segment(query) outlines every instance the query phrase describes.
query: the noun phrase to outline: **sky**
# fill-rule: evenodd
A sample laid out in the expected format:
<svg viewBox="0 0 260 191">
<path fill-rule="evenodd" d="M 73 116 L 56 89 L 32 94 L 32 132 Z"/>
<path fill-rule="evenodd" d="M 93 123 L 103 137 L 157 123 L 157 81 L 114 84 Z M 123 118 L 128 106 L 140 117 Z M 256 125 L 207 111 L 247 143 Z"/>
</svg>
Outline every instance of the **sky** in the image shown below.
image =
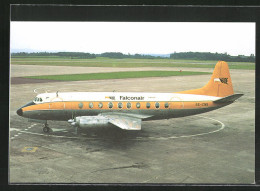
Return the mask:
<svg viewBox="0 0 260 191">
<path fill-rule="evenodd" d="M 11 52 L 18 52 L 22 51 L 35 52 L 57 52 L 61 51 L 74 52 L 102 53 L 105 52 L 121 52 L 125 54 L 169 54 L 175 52 L 210 52 L 227 53 L 234 56 L 239 55 L 246 55 L 255 54 L 255 23 L 214 23 L 164 22 L 11 22 L 10 37 L 10 43 Z"/>
</svg>

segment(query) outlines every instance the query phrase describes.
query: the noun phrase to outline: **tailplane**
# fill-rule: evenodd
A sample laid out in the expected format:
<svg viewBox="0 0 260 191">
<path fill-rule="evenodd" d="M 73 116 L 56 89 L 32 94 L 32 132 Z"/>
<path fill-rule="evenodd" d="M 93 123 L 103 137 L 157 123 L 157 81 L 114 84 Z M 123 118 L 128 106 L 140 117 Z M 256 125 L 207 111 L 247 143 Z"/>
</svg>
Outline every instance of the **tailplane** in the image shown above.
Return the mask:
<svg viewBox="0 0 260 191">
<path fill-rule="evenodd" d="M 229 71 L 229 68 L 227 63 L 223 61 L 219 61 L 216 65 L 210 80 L 204 87 L 198 89 L 190 90 L 179 92 L 177 93 L 187 94 L 206 95 L 211 96 L 222 97 L 226 97 L 234 94 L 232 83 Z"/>
<path fill-rule="evenodd" d="M 234 94 L 223 98 L 221 98 L 215 101 L 212 102 L 216 103 L 230 103 L 234 102 L 234 101 L 244 95 L 242 94 Z"/>
</svg>

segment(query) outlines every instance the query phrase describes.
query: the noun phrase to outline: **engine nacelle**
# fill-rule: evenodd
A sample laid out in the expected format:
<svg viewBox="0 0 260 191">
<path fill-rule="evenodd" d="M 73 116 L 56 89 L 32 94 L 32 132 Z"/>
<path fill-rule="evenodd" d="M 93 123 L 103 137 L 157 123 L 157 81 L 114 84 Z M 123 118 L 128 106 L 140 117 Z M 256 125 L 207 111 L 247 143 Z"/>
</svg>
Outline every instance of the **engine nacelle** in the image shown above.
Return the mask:
<svg viewBox="0 0 260 191">
<path fill-rule="evenodd" d="M 78 116 L 80 117 L 76 117 L 73 121 L 73 119 L 68 120 L 69 124 L 70 122 L 72 126 L 85 127 L 89 127 L 102 126 L 106 126 L 110 123 L 109 122 L 108 118 L 107 118 L 103 116 Z"/>
</svg>

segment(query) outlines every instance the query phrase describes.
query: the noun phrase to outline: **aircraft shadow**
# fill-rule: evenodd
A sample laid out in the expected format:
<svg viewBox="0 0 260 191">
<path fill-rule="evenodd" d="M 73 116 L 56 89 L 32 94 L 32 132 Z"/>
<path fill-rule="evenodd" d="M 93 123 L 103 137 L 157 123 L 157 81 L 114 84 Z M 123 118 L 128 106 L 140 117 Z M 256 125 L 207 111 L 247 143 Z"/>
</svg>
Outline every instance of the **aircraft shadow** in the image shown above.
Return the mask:
<svg viewBox="0 0 260 191">
<path fill-rule="evenodd" d="M 85 141 L 88 145 L 90 142 L 94 145 L 100 147 L 98 148 L 104 147 L 107 149 L 117 149 L 115 150 L 127 149 L 132 146 L 139 142 L 138 137 L 143 137 L 144 132 L 143 134 L 142 130 L 140 131 L 131 131 L 119 129 L 120 128 L 112 126 L 108 127 L 104 127 L 94 128 L 79 129 L 78 133 L 81 141 Z"/>
</svg>

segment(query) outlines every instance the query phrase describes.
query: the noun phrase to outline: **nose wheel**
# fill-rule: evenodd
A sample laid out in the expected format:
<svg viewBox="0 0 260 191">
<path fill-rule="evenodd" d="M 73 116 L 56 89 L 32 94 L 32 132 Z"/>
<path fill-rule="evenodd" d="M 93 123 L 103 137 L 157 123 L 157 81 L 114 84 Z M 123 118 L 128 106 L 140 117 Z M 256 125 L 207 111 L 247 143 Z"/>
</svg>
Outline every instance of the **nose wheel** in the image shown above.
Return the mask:
<svg viewBox="0 0 260 191">
<path fill-rule="evenodd" d="M 48 125 L 47 122 L 46 124 L 44 124 L 43 131 L 44 133 L 48 133 L 52 130 L 51 129 Z"/>
</svg>

